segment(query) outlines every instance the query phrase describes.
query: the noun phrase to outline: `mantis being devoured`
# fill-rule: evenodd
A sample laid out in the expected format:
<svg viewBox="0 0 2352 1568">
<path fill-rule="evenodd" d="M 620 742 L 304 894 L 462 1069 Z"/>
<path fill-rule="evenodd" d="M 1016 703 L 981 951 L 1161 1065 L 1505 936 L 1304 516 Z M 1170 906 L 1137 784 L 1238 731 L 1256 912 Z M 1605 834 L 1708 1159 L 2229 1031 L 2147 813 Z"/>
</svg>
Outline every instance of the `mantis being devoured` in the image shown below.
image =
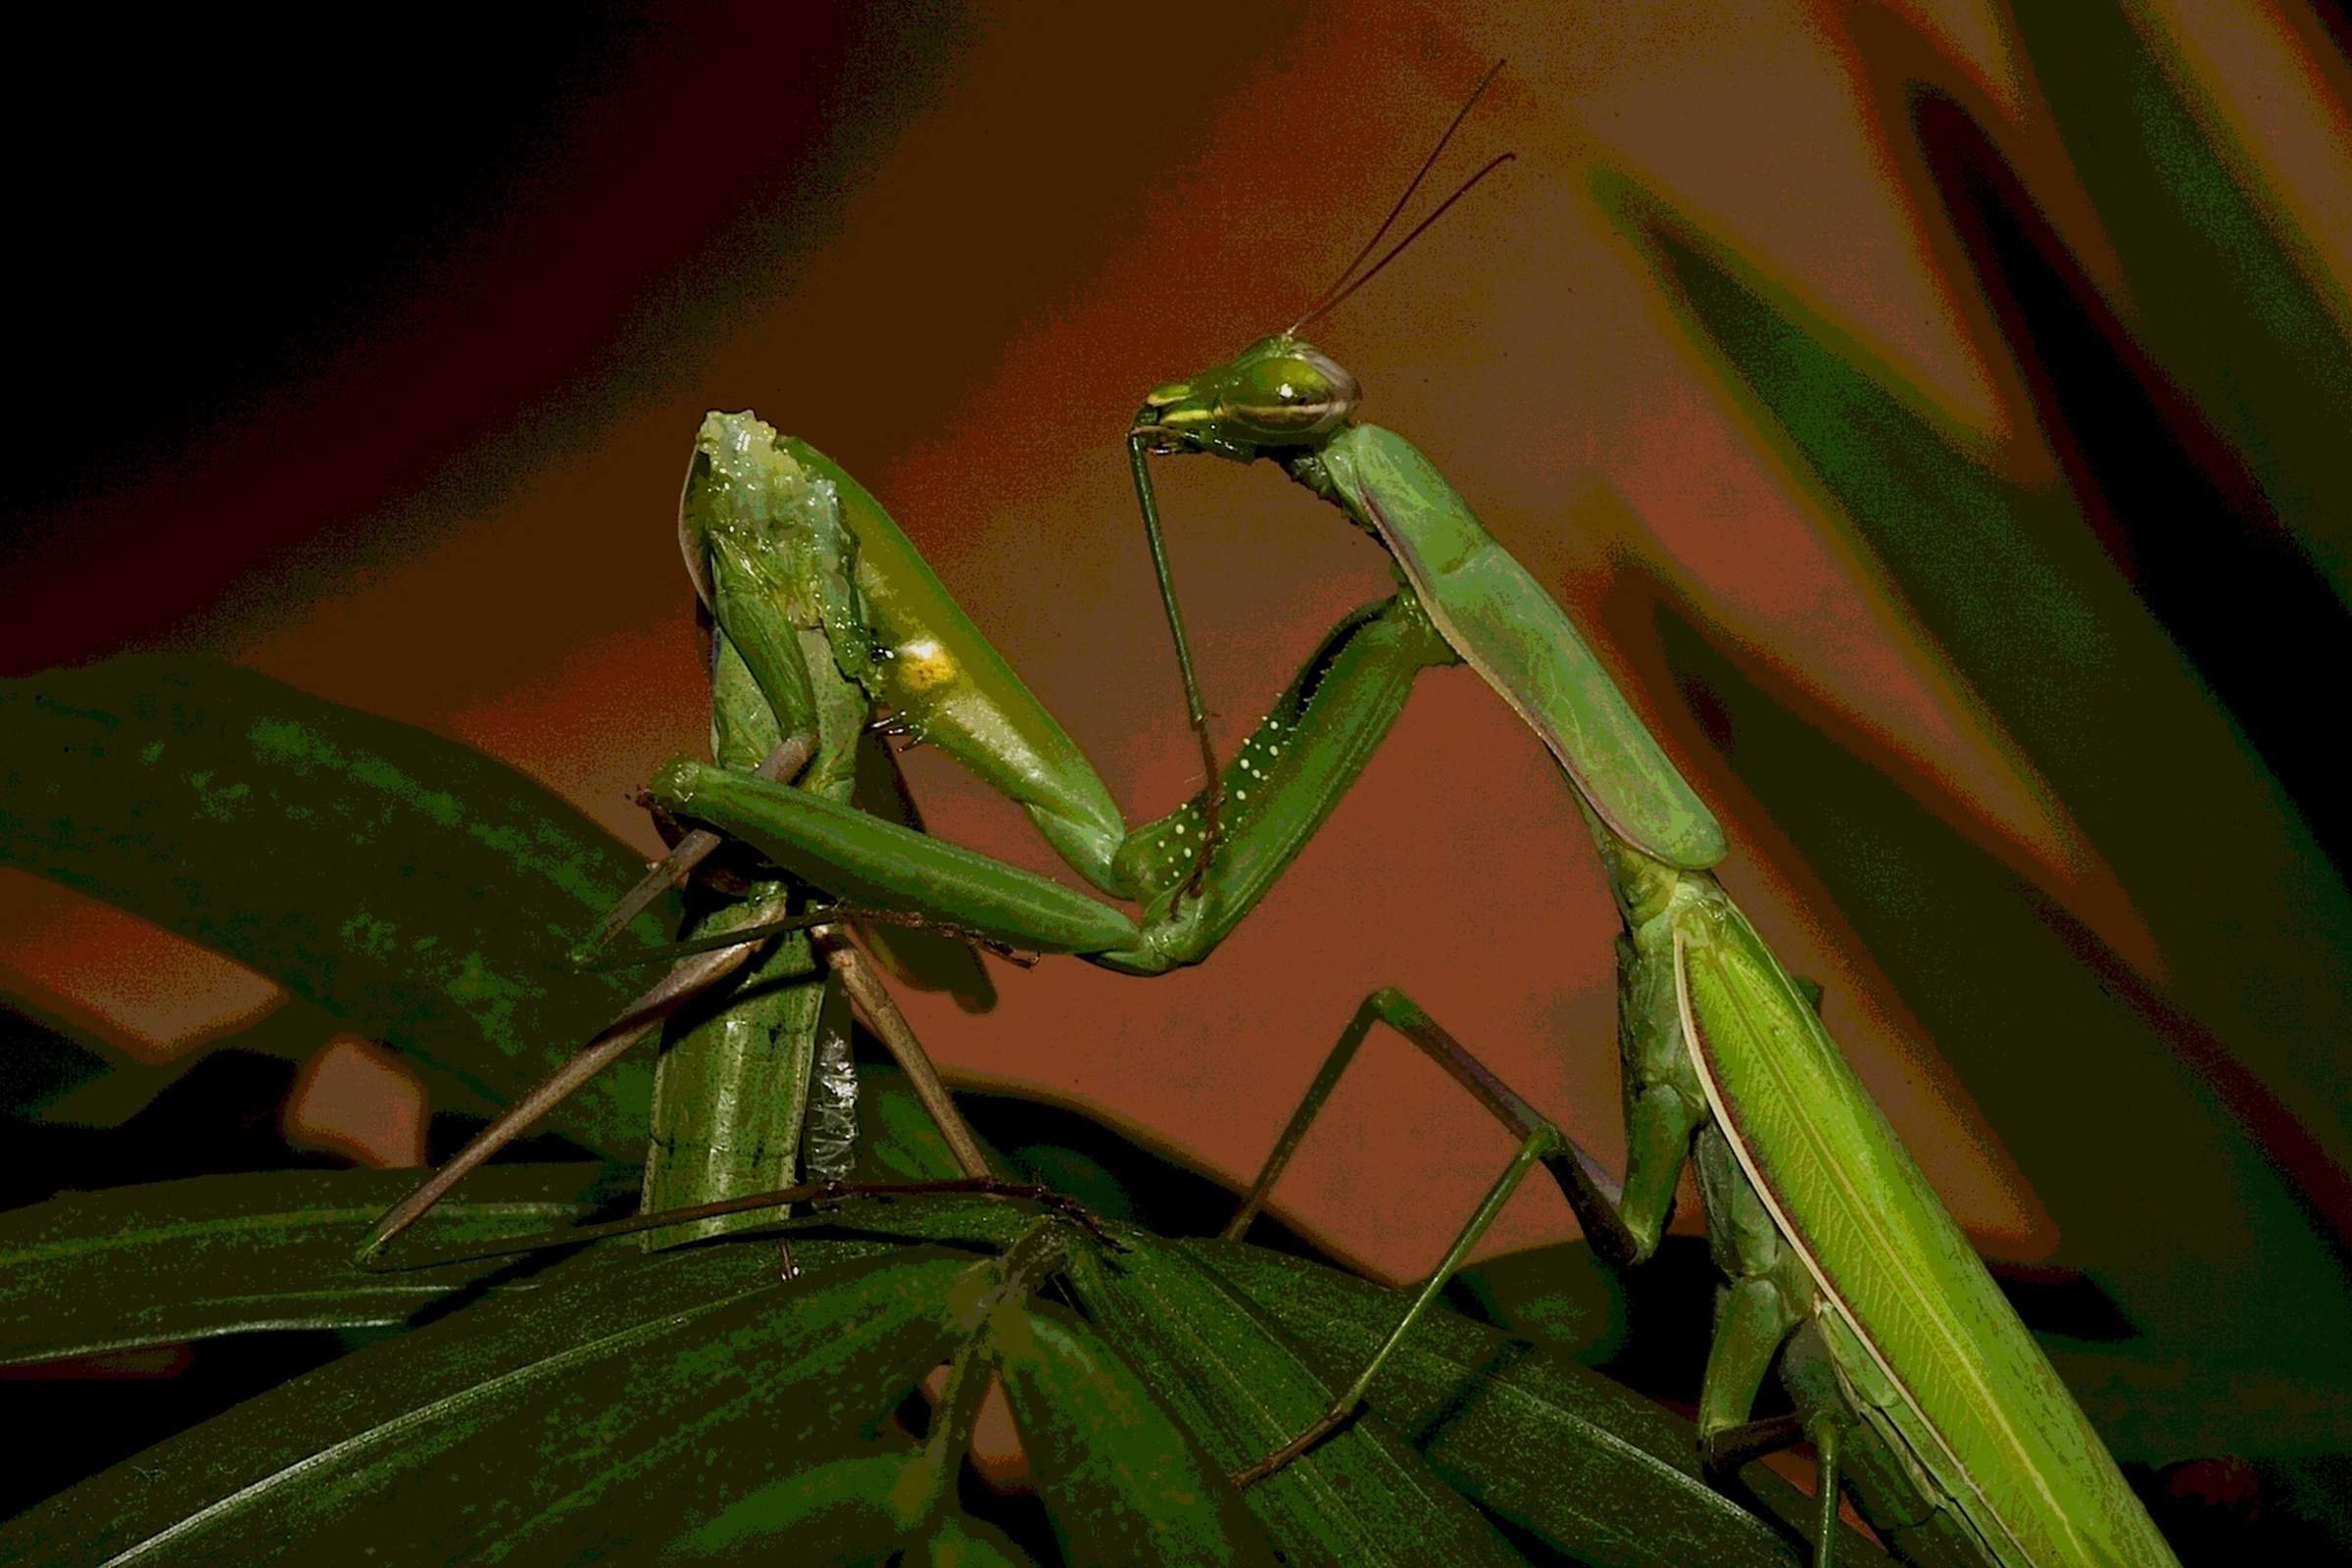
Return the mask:
<svg viewBox="0 0 2352 1568">
<path fill-rule="evenodd" d="M 744 438 L 754 462 L 788 461 L 827 481 L 857 541 L 860 606 L 807 590 L 799 625 L 873 650 L 859 673 L 905 728 L 950 751 L 1024 807 L 1059 855 L 1098 888 L 1141 906 L 1138 919 L 1041 878 L 742 770 L 674 762 L 651 789 L 667 809 L 745 841 L 858 912 L 934 922 L 988 940 L 1146 975 L 1200 961 L 1247 914 L 1360 772 L 1423 669 L 1465 661 L 1534 728 L 1570 779 L 1620 910 L 1620 1035 L 1630 1145 L 1624 1182 L 1612 1181 L 1401 994 L 1367 998 L 1275 1150 L 1235 1224 L 1246 1226 L 1371 1024 L 1384 1021 L 1449 1070 L 1521 1139 L 1520 1150 L 1377 1354 L 1320 1421 L 1238 1479 L 1250 1481 L 1303 1451 L 1357 1409 L 1381 1367 L 1531 1167 L 1546 1167 L 1598 1246 L 1631 1262 L 1657 1248 L 1683 1164 L 1694 1160 L 1714 1253 L 1729 1277 L 1699 1398 L 1698 1429 L 1712 1462 L 1725 1463 L 1808 1435 L 1823 1459 L 1817 1558 L 1827 1558 L 1842 1458 L 1851 1445 L 1881 1445 L 1891 1459 L 1864 1502 L 1881 1519 L 1939 1511 L 1963 1550 L 2000 1565 L 2172 1561 L 2093 1432 L 1825 1033 L 1813 1006 L 1710 873 L 1728 852 L 1722 832 L 1554 603 L 1488 534 L 1428 460 L 1396 434 L 1354 420 L 1361 391 L 1345 368 L 1296 334 L 1396 256 L 1354 275 L 1379 234 L 1302 320 L 1218 367 L 1151 393 L 1128 432 L 1129 456 L 1198 735 L 1207 752 L 1205 723 L 1161 549 L 1148 459 L 1201 451 L 1245 463 L 1266 457 L 1389 551 L 1400 587 L 1336 625 L 1237 756 L 1191 804 L 1130 832 L 1083 758 L 952 605 L 856 481 L 799 443 Z M 1801 1389 L 1798 1417 L 1749 1420 L 1763 1376 L 1781 1355 L 1827 1371 Z M 711 605 L 763 687 L 754 649 L 764 634 L 730 619 Z"/>
</svg>

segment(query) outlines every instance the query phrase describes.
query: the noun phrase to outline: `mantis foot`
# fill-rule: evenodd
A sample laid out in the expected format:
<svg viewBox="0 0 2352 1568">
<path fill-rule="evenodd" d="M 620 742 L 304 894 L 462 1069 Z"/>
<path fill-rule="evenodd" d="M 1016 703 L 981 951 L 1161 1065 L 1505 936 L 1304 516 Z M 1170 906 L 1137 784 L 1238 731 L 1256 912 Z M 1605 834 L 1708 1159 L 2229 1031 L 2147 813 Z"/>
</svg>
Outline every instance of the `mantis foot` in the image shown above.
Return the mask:
<svg viewBox="0 0 2352 1568">
<path fill-rule="evenodd" d="M 1230 1479 L 1237 1490 L 1245 1490 L 1276 1473 L 1353 1419 L 1363 1406 L 1358 1398 L 1348 1397 L 1336 1402 L 1303 1431 L 1280 1447 L 1251 1464 L 1232 1474 Z"/>
</svg>

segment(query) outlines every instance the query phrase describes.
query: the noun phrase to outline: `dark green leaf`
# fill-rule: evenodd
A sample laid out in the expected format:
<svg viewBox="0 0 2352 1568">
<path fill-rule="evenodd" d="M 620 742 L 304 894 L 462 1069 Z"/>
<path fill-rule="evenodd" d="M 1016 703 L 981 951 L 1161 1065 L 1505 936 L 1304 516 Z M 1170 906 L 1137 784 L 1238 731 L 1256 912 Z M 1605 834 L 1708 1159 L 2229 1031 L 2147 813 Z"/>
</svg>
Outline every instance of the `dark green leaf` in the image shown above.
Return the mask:
<svg viewBox="0 0 2352 1568">
<path fill-rule="evenodd" d="M 1488 1324 L 1592 1366 L 1606 1361 L 1622 1346 L 1628 1328 L 1626 1294 L 1621 1273 L 1598 1258 L 1588 1245 L 1578 1241 L 1509 1253 L 1461 1269 L 1447 1285 L 1446 1300 Z"/>
<path fill-rule="evenodd" d="M 532 1260 L 510 1256 L 425 1269 L 369 1272 L 352 1266 L 352 1256 L 374 1218 L 415 1184 L 413 1171 L 277 1172 L 222 1176 L 74 1194 L 0 1216 L 0 1362 L 18 1363 L 266 1329 L 348 1328 L 406 1323 L 464 1290 L 538 1288 Z M 635 1174 L 584 1164 L 494 1167 L 478 1173 L 423 1222 L 400 1252 L 417 1256 L 501 1237 L 536 1234 L 582 1221 L 602 1202 L 628 1191 Z"/>
<path fill-rule="evenodd" d="M 512 769 L 429 733 L 327 704 L 250 672 L 192 659 L 139 656 L 0 683 L 0 864 L 14 864 L 111 902 L 248 965 L 384 1043 L 438 1065 L 491 1105 L 514 1100 L 623 1008 L 639 980 L 617 973 L 574 974 L 564 959 L 570 946 L 642 870 L 641 861 L 566 805 Z M 618 1159 L 641 1154 L 649 1095 L 646 1063 L 630 1060 L 608 1072 L 550 1117 L 549 1126 Z"/>
<path fill-rule="evenodd" d="M 991 1344 L 1026 1449 L 1072 1564 L 1159 1562 L 1267 1564 L 1276 1561 L 1234 1489 L 1152 1396 L 1133 1371 L 1083 1322 L 1047 1302 L 1005 1303 L 992 1317 Z"/>
<path fill-rule="evenodd" d="M 683 1568 L 690 1564 L 732 1564 L 766 1553 L 808 1563 L 834 1563 L 881 1557 L 902 1544 L 907 1532 L 901 1492 L 910 1469 L 923 1464 L 922 1448 L 910 1442 L 899 1442 L 878 1452 L 815 1463 L 752 1491 L 671 1542 L 658 1559 L 666 1568 Z"/>
<path fill-rule="evenodd" d="M 109 1560 L 133 1551 L 159 1562 L 482 1561 L 572 1562 L 650 1546 L 868 1432 L 975 1324 L 950 1304 L 972 1263 L 918 1248 L 780 1283 L 771 1249 L 728 1244 L 642 1256 L 629 1249 L 604 1249 L 543 1293 L 500 1298 L 290 1383 L 50 1500 L 0 1531 L 0 1558 L 60 1563 Z"/>
<path fill-rule="evenodd" d="M 859 1138 L 855 1176 L 860 1182 L 909 1182 L 951 1179 L 963 1173 L 900 1070 L 886 1061 L 859 1060 Z M 999 1162 L 990 1151 L 991 1164 Z"/>
<path fill-rule="evenodd" d="M 2107 4 L 2018 8 L 2011 13 L 2017 40 L 2108 236 L 2130 267 L 2132 311 L 2171 382 L 2188 391 L 2258 474 L 2263 492 L 2347 602 L 2352 602 L 2352 476 L 2343 461 L 2342 434 L 2352 423 L 2352 353 L 2341 314 L 2327 299 L 2343 281 L 2329 276 L 2324 253 L 2296 230 L 2295 204 L 2279 191 L 2254 189 L 2237 172 L 2253 162 L 2229 147 L 2236 132 L 2191 79 L 2179 53 L 2160 49 L 2129 7 Z"/>
<path fill-rule="evenodd" d="M 1448 1312 L 1430 1313 L 1384 1365 L 1368 1402 L 1392 1429 L 1403 1433 L 1438 1474 L 1494 1513 L 1583 1562 L 1624 1565 L 1785 1565 L 1807 1560 L 1788 1535 L 1761 1521 L 1702 1479 L 1692 1426 L 1588 1369 Z M 1406 1298 L 1336 1271 L 1254 1248 L 1212 1242 L 1188 1245 L 1290 1336 L 1325 1379 L 1338 1383 L 1355 1376 L 1394 1326 Z M 1750 1465 L 1740 1480 L 1794 1529 L 1810 1525 L 1812 1503 L 1758 1465 Z M 1840 1563 L 1884 1561 L 1859 1536 L 1838 1544 Z"/>
<path fill-rule="evenodd" d="M 1333 1398 L 1333 1389 L 1219 1279 L 1185 1252 L 1139 1233 L 1121 1233 L 1129 1250 L 1091 1259 L 1082 1254 L 1072 1271 L 1082 1307 L 1161 1402 L 1206 1450 L 1210 1461 L 1230 1474 L 1273 1451 L 1308 1426 Z M 1377 1419 L 1359 1419 L 1244 1494 L 1248 1507 L 1290 1562 L 1356 1565 L 1519 1563 L 1525 1559 Z"/>
<path fill-rule="evenodd" d="M 873 1452 L 812 1465 L 757 1490 L 671 1543 L 658 1557 L 663 1568 L 767 1561 L 814 1565 L 894 1564 L 898 1567 L 1029 1568 L 1030 1559 L 997 1528 L 951 1508 L 919 1537 L 921 1521 L 910 1516 L 909 1505 L 928 1495 L 926 1456 L 920 1446 L 900 1441 Z"/>
</svg>

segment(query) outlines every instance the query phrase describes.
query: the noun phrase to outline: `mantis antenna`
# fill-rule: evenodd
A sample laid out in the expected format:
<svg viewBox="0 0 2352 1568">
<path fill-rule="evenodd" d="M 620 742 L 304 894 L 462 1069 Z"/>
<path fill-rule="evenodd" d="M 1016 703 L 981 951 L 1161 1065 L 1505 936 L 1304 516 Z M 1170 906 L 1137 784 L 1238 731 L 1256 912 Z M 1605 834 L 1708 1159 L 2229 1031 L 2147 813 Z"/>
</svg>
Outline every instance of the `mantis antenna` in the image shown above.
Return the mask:
<svg viewBox="0 0 2352 1568">
<path fill-rule="evenodd" d="M 1350 285 L 1349 278 L 1394 224 L 1466 117 L 1507 62 L 1498 58 L 1477 84 L 1374 232 L 1332 282 L 1283 334 L 1291 335 L 1327 313 L 1389 263 L 1448 207 L 1499 164 L 1516 155 L 1504 154 L 1489 163 L 1461 186 L 1366 273 Z"/>
<path fill-rule="evenodd" d="M 1516 159 L 1515 153 L 1505 152 L 1495 156 L 1466 180 L 1434 211 L 1393 247 L 1381 260 L 1329 300 L 1320 304 L 1289 328 L 1286 335 L 1294 335 L 1300 329 L 1330 313 L 1377 275 L 1452 206 L 1494 170 Z"/>
</svg>

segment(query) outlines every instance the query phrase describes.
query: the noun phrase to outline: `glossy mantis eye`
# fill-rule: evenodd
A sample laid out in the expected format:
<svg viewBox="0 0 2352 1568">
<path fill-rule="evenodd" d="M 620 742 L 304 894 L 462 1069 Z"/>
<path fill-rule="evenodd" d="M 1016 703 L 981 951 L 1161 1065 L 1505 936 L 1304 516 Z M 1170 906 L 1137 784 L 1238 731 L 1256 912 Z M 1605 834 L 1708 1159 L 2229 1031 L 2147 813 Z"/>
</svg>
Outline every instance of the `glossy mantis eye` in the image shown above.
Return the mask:
<svg viewBox="0 0 2352 1568">
<path fill-rule="evenodd" d="M 1261 445 L 1304 444 L 1344 423 L 1360 395 L 1352 376 L 1311 349 L 1271 355 L 1248 365 L 1229 394 L 1223 412 L 1227 417 L 1243 424 Z"/>
</svg>

